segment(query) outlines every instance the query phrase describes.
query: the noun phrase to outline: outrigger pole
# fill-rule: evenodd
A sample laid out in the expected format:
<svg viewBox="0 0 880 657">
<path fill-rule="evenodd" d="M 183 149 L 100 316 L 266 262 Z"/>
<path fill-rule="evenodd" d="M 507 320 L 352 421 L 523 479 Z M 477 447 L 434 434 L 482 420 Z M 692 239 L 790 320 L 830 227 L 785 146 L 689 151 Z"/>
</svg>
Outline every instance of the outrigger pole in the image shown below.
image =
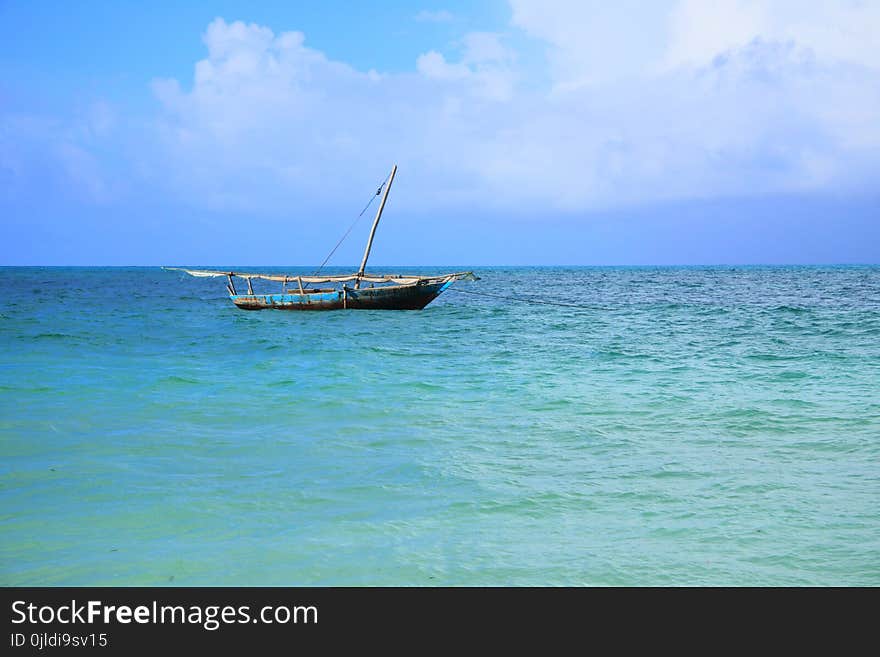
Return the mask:
<svg viewBox="0 0 880 657">
<path fill-rule="evenodd" d="M 357 278 L 355 282 L 355 289 L 359 288 L 361 279 L 364 275 L 365 269 L 370 252 L 374 236 L 384 208 L 387 198 L 397 170 L 396 163 L 393 167 L 382 197 L 377 213 L 373 223 L 360 268 L 357 273 Z"/>
</svg>

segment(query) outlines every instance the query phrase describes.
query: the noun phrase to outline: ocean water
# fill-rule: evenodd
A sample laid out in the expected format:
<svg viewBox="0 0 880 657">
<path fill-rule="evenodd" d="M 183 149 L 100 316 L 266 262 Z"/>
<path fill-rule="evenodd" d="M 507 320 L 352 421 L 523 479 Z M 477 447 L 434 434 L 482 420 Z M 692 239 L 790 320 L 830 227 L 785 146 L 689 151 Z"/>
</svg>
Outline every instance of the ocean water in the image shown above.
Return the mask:
<svg viewBox="0 0 880 657">
<path fill-rule="evenodd" d="M 848 267 L 576 268 L 482 268 L 478 283 L 460 282 L 422 312 L 346 311 L 315 313 L 237 311 L 225 296 L 222 279 L 197 279 L 155 268 L 0 268 L 4 297 L 0 325 L 0 585 L 880 585 L 880 267 Z M 515 302 L 489 295 L 529 297 L 578 307 Z"/>
</svg>

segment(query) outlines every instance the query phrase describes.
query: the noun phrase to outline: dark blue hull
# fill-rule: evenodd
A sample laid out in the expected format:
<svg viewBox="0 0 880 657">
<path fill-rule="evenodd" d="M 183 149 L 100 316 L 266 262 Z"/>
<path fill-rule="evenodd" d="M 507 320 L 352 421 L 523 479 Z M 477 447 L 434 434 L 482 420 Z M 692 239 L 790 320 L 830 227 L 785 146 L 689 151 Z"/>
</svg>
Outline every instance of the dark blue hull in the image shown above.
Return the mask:
<svg viewBox="0 0 880 657">
<path fill-rule="evenodd" d="M 247 310 L 277 309 L 284 310 L 331 310 L 354 309 L 377 310 L 419 310 L 425 307 L 449 286 L 452 280 L 438 283 L 353 289 L 346 287 L 341 290 L 299 293 L 267 294 L 240 294 L 230 295 L 231 300 L 239 308 Z"/>
</svg>

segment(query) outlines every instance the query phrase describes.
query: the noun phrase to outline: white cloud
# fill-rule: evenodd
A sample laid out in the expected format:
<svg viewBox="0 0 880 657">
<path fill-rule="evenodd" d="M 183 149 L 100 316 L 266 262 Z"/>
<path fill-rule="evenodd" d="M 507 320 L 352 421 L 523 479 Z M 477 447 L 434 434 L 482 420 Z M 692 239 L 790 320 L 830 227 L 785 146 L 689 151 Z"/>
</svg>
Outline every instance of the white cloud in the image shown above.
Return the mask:
<svg viewBox="0 0 880 657">
<path fill-rule="evenodd" d="M 684 64 L 693 65 L 705 65 L 721 53 L 744 45 L 757 38 L 766 38 L 770 36 L 763 28 L 767 23 L 767 3 L 748 0 L 717 0 L 713 3 L 682 0 L 671 12 L 669 20 L 669 38 L 663 64 L 671 69 Z"/>
<path fill-rule="evenodd" d="M 620 0 L 616 3 L 602 0 L 510 0 L 513 25 L 546 44 L 551 76 L 559 87 L 566 88 L 586 83 L 597 83 L 642 74 L 661 58 L 666 41 L 664 22 L 673 4 L 667 0 L 644 2 L 637 0 Z"/>
<path fill-rule="evenodd" d="M 880 49 L 876 35 L 880 33 L 880 3 L 855 0 L 842 0 L 838 2 L 805 2 L 800 0 L 658 0 L 648 3 L 632 0 L 610 3 L 599 0 L 510 0 L 513 24 L 546 44 L 554 81 L 561 88 L 657 73 L 684 65 L 697 66 L 709 64 L 717 55 L 746 45 L 756 40 L 787 42 L 812 51 L 822 60 L 847 63 L 876 68 L 880 67 Z"/>
<path fill-rule="evenodd" d="M 794 43 L 813 52 L 820 59 L 880 68 L 880 49 L 877 36 L 880 32 L 880 3 L 846 0 L 838 2 L 808 2 L 789 0 L 760 1 L 756 0 L 719 0 L 709 3 L 698 0 L 681 0 L 670 15 L 670 42 L 666 59 L 667 65 L 704 64 L 723 51 L 744 45 L 756 39 Z"/>
<path fill-rule="evenodd" d="M 505 46 L 500 35 L 496 33 L 486 32 L 472 32 L 465 35 L 462 40 L 463 46 L 463 61 L 476 64 L 489 63 L 505 63 L 515 60 L 515 53 Z"/>
<path fill-rule="evenodd" d="M 871 37 L 879 31 L 877 3 L 814 4 L 720 0 L 713 5 L 671 1 L 633 4 L 513 0 L 511 26 L 462 34 L 450 43 L 427 43 L 407 73 L 363 71 L 311 48 L 302 32 L 276 33 L 266 26 L 217 19 L 206 26 L 204 59 L 193 63 L 192 80 L 155 80 L 152 87 L 161 111 L 148 117 L 131 117 L 105 101 L 87 105 L 69 119 L 0 115 L 0 198 L 21 199 L 40 186 L 91 203 L 112 204 L 137 195 L 174 199 L 199 207 L 289 216 L 292 228 L 330 206 L 360 209 L 361 193 L 371 191 L 393 161 L 401 166 L 393 201 L 401 218 L 415 210 L 462 215 L 496 208 L 537 222 L 553 210 L 571 212 L 668 200 L 792 193 L 843 193 L 880 188 L 880 49 Z"/>
<path fill-rule="evenodd" d="M 880 178 L 880 49 L 873 36 L 880 31 L 880 3 L 810 3 L 719 0 L 712 4 L 691 1 L 619 4 L 557 0 L 512 0 L 512 25 L 503 30 L 466 32 L 450 43 L 427 44 L 408 73 L 365 72 L 310 47 L 302 32 L 276 33 L 266 26 L 216 19 L 205 28 L 205 58 L 193 63 L 192 81 L 156 80 L 152 87 L 162 111 L 141 121 L 104 102 L 93 103 L 68 120 L 0 116 L 0 193 L 12 198 L 43 170 L 70 195 L 97 203 L 114 203 L 132 189 L 173 196 L 196 206 L 283 212 L 309 204 L 339 202 L 371 189 L 392 161 L 401 164 L 401 183 L 394 195 L 399 208 L 449 210 L 495 207 L 537 217 L 546 209 L 580 210 L 663 200 L 879 188 Z"/>
<path fill-rule="evenodd" d="M 192 202 L 215 207 L 272 207 L 300 196 L 352 194 L 351 180 L 370 181 L 390 162 L 398 161 L 424 182 L 410 190 L 451 197 L 462 194 L 459 160 L 469 145 L 491 131 L 491 115 L 479 116 L 488 107 L 503 104 L 512 95 L 515 79 L 508 66 L 513 57 L 495 34 L 478 33 L 462 38 L 460 61 L 451 62 L 438 52 L 428 51 L 416 61 L 417 74 L 387 75 L 360 72 L 307 46 L 300 33 L 274 34 L 263 27 L 216 19 L 204 34 L 209 57 L 196 63 L 192 89 L 185 89 L 175 80 L 155 80 L 153 88 L 165 111 L 157 127 L 166 155 L 157 176 L 162 176 L 181 194 Z M 442 186 L 456 180 L 454 192 L 445 195 Z M 465 186 L 476 186 L 478 181 L 464 181 Z"/>
<path fill-rule="evenodd" d="M 462 54 L 460 62 L 449 62 L 441 53 L 430 51 L 419 56 L 416 62 L 417 71 L 429 79 L 448 82 L 453 81 L 461 82 L 467 87 L 466 91 L 484 99 L 498 101 L 505 101 L 511 98 L 516 77 L 510 65 L 515 59 L 514 53 L 503 45 L 499 35 L 485 32 L 473 32 L 464 36 L 461 43 Z"/>
<path fill-rule="evenodd" d="M 158 126 L 162 158 L 153 175 L 194 203 L 215 207 L 282 208 L 302 198 L 335 197 L 372 186 L 377 171 L 396 160 L 407 179 L 394 198 L 408 207 L 503 206 L 525 213 L 537 208 L 579 209 L 672 199 L 854 188 L 877 183 L 880 155 L 880 82 L 872 63 L 875 49 L 856 44 L 844 53 L 831 37 L 813 37 L 806 45 L 790 35 L 810 33 L 803 15 L 791 30 L 764 30 L 763 25 L 780 25 L 745 2 L 730 2 L 709 18 L 687 3 L 654 6 L 652 20 L 634 21 L 599 4 L 555 2 L 550 5 L 514 0 L 513 23 L 548 47 L 552 91 L 525 76 L 529 68 L 502 33 L 474 32 L 460 37 L 455 58 L 430 49 L 417 58 L 413 74 L 362 72 L 308 47 L 301 32 L 276 35 L 266 27 L 215 20 L 206 31 L 207 58 L 197 63 L 191 89 L 173 80 L 157 81 L 153 87 L 165 110 Z M 840 24 L 814 23 L 822 34 L 846 33 L 850 14 L 838 13 Z M 715 37 L 706 40 L 692 36 L 699 23 Z"/>
<path fill-rule="evenodd" d="M 443 80 L 458 80 L 468 78 L 472 73 L 471 69 L 462 63 L 452 64 L 448 63 L 443 55 L 435 51 L 430 51 L 419 56 L 416 63 L 417 69 L 419 72 L 427 77 Z"/>
<path fill-rule="evenodd" d="M 176 80 L 156 80 L 152 87 L 166 110 L 157 127 L 171 167 L 167 175 L 180 192 L 215 207 L 269 205 L 276 201 L 283 188 L 293 194 L 325 185 L 326 162 L 342 160 L 340 171 L 348 170 L 349 163 L 363 163 L 363 145 L 375 136 L 371 125 L 382 112 L 378 91 L 383 78 L 374 72 L 362 73 L 342 63 L 331 61 L 318 51 L 305 46 L 302 33 L 290 32 L 277 35 L 265 27 L 217 19 L 210 24 L 204 37 L 209 57 L 196 63 L 192 89 L 184 90 Z"/>
</svg>

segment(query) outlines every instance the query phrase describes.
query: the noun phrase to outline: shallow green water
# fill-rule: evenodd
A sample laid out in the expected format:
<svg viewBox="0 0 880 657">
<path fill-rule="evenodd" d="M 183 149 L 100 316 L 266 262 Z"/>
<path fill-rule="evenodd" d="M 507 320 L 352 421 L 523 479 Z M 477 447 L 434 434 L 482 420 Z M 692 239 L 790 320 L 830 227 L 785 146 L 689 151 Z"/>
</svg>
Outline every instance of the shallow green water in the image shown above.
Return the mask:
<svg viewBox="0 0 880 657">
<path fill-rule="evenodd" d="M 451 290 L 422 312 L 247 313 L 231 307 L 220 281 L 190 278 L 157 269 L 0 268 L 5 303 L 0 314 L 0 583 L 4 585 L 382 585 L 678 585 L 880 585 L 880 267 L 720 268 L 482 269 L 482 281 L 454 286 L 471 292 L 533 295 L 583 308 L 515 303 Z"/>
</svg>

